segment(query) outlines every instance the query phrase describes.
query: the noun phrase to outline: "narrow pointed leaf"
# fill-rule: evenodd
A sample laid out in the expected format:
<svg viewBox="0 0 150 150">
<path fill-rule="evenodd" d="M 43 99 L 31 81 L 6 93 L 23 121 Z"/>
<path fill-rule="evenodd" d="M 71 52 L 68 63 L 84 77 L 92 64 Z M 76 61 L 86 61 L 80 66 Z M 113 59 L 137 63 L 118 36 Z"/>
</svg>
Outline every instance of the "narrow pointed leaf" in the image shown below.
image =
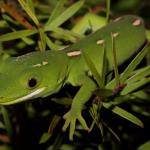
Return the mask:
<svg viewBox="0 0 150 150">
<path fill-rule="evenodd" d="M 105 83 L 105 77 L 107 68 L 106 64 L 108 63 L 106 63 L 107 61 L 105 47 L 105 43 L 103 43 L 103 47 L 101 56 L 100 57 L 100 63 L 101 67 L 100 65 L 101 70 L 100 71 L 100 75 L 102 79 L 100 80 L 102 80 L 101 83 L 102 81 L 101 85 L 102 83 L 101 87 L 104 87 Z"/>
<path fill-rule="evenodd" d="M 149 40 L 150 40 L 150 30 L 146 30 L 146 35 Z"/>
<path fill-rule="evenodd" d="M 120 82 L 123 83 L 124 83 L 134 70 L 146 55 L 149 50 L 150 50 L 150 46 L 148 42 L 144 47 L 136 56 L 132 61 L 127 67 L 124 71 L 120 76 Z M 113 80 L 109 82 L 106 86 L 106 88 L 110 89 L 114 89 L 115 87 L 115 79 L 113 79 Z"/>
<path fill-rule="evenodd" d="M 137 150 L 149 150 L 150 148 L 150 140 L 146 142 L 137 148 Z"/>
<path fill-rule="evenodd" d="M 120 78 L 121 82 L 121 83 L 125 82 L 125 81 L 128 77 L 129 75 L 137 66 L 146 55 L 147 53 L 150 49 L 150 45 L 148 42 L 144 47 L 136 56 L 124 71 Z"/>
<path fill-rule="evenodd" d="M 9 114 L 7 110 L 4 106 L 1 106 L 1 111 L 3 118 L 6 129 L 10 139 L 12 139 L 13 135 L 12 124 L 11 123 Z"/>
<path fill-rule="evenodd" d="M 17 31 L 5 34 L 0 36 L 0 42 L 6 41 L 13 40 L 24 37 L 32 35 L 38 32 L 36 31 L 38 30 L 34 29 L 31 30 L 28 29 L 26 30 Z"/>
<path fill-rule="evenodd" d="M 32 10 L 33 9 L 29 7 L 28 3 L 27 3 L 23 0 L 18 0 L 18 1 L 22 7 L 30 17 L 32 19 L 36 25 L 39 25 L 39 22 L 36 16 Z"/>
<path fill-rule="evenodd" d="M 102 88 L 103 84 L 102 78 L 101 77 L 96 68 L 94 64 L 90 58 L 86 53 L 87 52 L 82 51 L 82 54 L 85 60 L 87 65 L 91 72 L 93 76 L 100 88 Z"/>
<path fill-rule="evenodd" d="M 114 92 L 112 90 L 106 89 L 98 89 L 94 91 L 94 95 L 102 97 L 109 97 L 114 95 Z"/>
<path fill-rule="evenodd" d="M 67 97 L 64 97 L 60 98 L 52 98 L 51 100 L 61 105 L 65 105 L 66 106 L 71 105 L 72 101 L 72 99 Z"/>
<path fill-rule="evenodd" d="M 43 28 L 41 28 L 39 29 L 40 39 L 41 47 L 40 51 L 45 51 L 46 47 L 46 36 L 44 32 Z"/>
<path fill-rule="evenodd" d="M 54 130 L 58 124 L 61 119 L 61 117 L 57 115 L 54 115 L 49 126 L 48 132 L 51 136 L 52 135 Z"/>
<path fill-rule="evenodd" d="M 36 42 L 30 38 L 26 37 L 23 37 L 22 39 L 25 43 L 29 45 L 32 45 Z"/>
<path fill-rule="evenodd" d="M 145 127 L 144 126 L 140 119 L 137 118 L 137 117 L 123 109 L 117 106 L 114 106 L 114 108 L 112 108 L 112 112 L 118 115 L 123 118 L 124 118 L 137 125 L 141 127 Z M 104 107 L 109 109 L 112 105 L 109 103 L 103 103 L 103 105 Z"/>
<path fill-rule="evenodd" d="M 40 139 L 39 144 L 45 143 L 46 142 L 50 139 L 51 135 L 52 134 L 47 133 L 43 133 Z"/>
<path fill-rule="evenodd" d="M 144 91 L 142 90 L 132 93 L 132 95 L 138 98 L 150 101 L 150 95 Z"/>
<path fill-rule="evenodd" d="M 46 31 L 52 30 L 52 29 L 57 27 L 61 25 L 67 20 L 71 17 L 83 6 L 84 2 L 84 0 L 81 0 L 75 3 L 64 11 L 63 13 L 56 18 L 52 20 L 49 24 L 46 24 L 45 28 L 45 32 Z"/>
<path fill-rule="evenodd" d="M 130 83 L 131 83 L 135 82 L 139 80 L 141 80 L 146 77 L 149 76 L 150 76 L 150 66 L 146 66 L 148 67 L 145 67 L 137 72 L 136 73 L 136 74 L 132 76 L 125 82 Z"/>
<path fill-rule="evenodd" d="M 150 83 L 150 76 L 149 78 L 145 78 L 140 80 L 140 81 L 130 84 L 129 84 L 121 91 L 121 95 L 125 95 L 133 92 L 137 90 L 138 89 L 139 89 L 146 84 Z"/>
<path fill-rule="evenodd" d="M 27 0 L 27 3 L 32 12 L 35 13 L 35 8 L 34 7 L 33 0 Z"/>
<path fill-rule="evenodd" d="M 54 50 L 58 50 L 63 46 L 60 46 L 52 42 L 50 38 L 46 35 L 46 43 L 49 48 L 49 49 Z"/>
<path fill-rule="evenodd" d="M 114 70 L 115 76 L 116 87 L 117 86 L 120 84 L 120 78 L 118 70 L 118 66 L 117 61 L 116 52 L 115 41 L 115 37 L 114 33 L 111 33 L 112 49 L 113 59 Z"/>
<path fill-rule="evenodd" d="M 76 37 L 80 38 L 81 36 L 80 37 L 76 34 L 71 31 L 67 30 L 63 30 L 65 29 L 58 27 L 54 29 L 53 30 L 54 34 L 52 34 L 52 36 L 59 39 L 63 39 L 68 41 L 72 41 L 70 42 L 74 43 L 78 40 L 77 39 Z"/>
<path fill-rule="evenodd" d="M 59 0 L 56 5 L 56 6 L 52 12 L 46 24 L 46 25 L 50 24 L 52 20 L 53 20 L 57 17 L 58 17 L 62 12 L 63 14 L 64 8 L 65 10 L 64 5 L 67 1 L 68 0 Z"/>
<path fill-rule="evenodd" d="M 106 0 L 107 4 L 106 2 L 107 6 L 107 7 L 106 10 L 107 8 L 106 15 L 106 19 L 108 24 L 109 22 L 110 10 L 111 0 Z"/>
</svg>

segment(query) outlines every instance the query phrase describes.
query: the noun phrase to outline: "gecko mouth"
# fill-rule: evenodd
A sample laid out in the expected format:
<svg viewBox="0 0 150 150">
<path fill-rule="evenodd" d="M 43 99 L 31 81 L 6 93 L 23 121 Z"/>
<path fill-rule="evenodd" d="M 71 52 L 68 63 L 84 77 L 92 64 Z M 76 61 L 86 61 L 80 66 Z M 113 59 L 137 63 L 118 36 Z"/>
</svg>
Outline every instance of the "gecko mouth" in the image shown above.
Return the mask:
<svg viewBox="0 0 150 150">
<path fill-rule="evenodd" d="M 33 92 L 26 95 L 22 97 L 16 98 L 11 100 L 9 99 L 2 102 L 1 100 L 0 103 L 2 105 L 9 105 L 17 103 L 30 99 L 38 97 L 40 93 L 41 94 L 46 88 L 47 87 L 44 87 L 40 88 L 34 91 Z"/>
</svg>

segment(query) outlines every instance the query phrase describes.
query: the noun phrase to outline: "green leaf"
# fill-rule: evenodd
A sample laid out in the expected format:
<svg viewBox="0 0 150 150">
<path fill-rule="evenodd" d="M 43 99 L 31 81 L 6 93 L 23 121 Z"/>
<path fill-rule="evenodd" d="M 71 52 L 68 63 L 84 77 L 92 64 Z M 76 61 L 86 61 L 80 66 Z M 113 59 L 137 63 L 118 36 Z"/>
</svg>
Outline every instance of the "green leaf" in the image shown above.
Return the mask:
<svg viewBox="0 0 150 150">
<path fill-rule="evenodd" d="M 136 56 L 124 71 L 120 78 L 121 83 L 124 83 L 126 79 L 127 79 L 129 75 L 137 66 L 142 60 L 150 49 L 150 45 L 148 42 L 144 47 Z"/>
<path fill-rule="evenodd" d="M 46 142 L 50 139 L 51 135 L 50 134 L 46 132 L 47 133 L 43 133 L 40 139 L 39 144 L 45 143 Z"/>
<path fill-rule="evenodd" d="M 100 63 L 101 67 L 100 65 L 101 70 L 100 71 L 101 80 L 102 84 L 101 82 L 101 88 L 103 88 L 105 84 L 105 78 L 107 67 L 107 61 L 105 47 L 105 43 L 103 43 L 103 47 L 102 52 L 100 58 Z"/>
<path fill-rule="evenodd" d="M 1 110 L 4 122 L 4 123 L 6 127 L 6 129 L 10 139 L 12 138 L 13 134 L 12 126 L 11 123 L 9 115 L 7 109 L 3 106 L 1 106 Z"/>
<path fill-rule="evenodd" d="M 150 65 L 150 50 L 147 54 L 146 58 L 147 60 L 147 65 Z"/>
<path fill-rule="evenodd" d="M 71 31 L 63 29 L 64 28 L 56 27 L 58 28 L 54 28 L 53 31 L 54 33 L 50 35 L 56 38 L 57 39 L 63 39 L 67 41 L 72 41 L 70 42 L 75 43 L 77 41 L 77 37 L 78 39 L 82 37 L 80 36 L 75 33 L 74 33 Z"/>
<path fill-rule="evenodd" d="M 40 40 L 40 51 L 45 51 L 46 47 L 46 36 L 44 32 L 43 28 L 39 28 Z"/>
<path fill-rule="evenodd" d="M 91 72 L 93 76 L 100 88 L 104 87 L 103 86 L 103 80 L 99 73 L 98 72 L 94 64 L 90 58 L 86 53 L 85 51 L 82 51 L 82 54 L 85 60 L 87 65 Z"/>
<path fill-rule="evenodd" d="M 61 117 L 57 115 L 54 115 L 49 126 L 48 133 L 52 135 L 54 130 L 58 124 L 61 119 Z"/>
<path fill-rule="evenodd" d="M 6 129 L 6 128 L 3 122 L 0 122 L 0 129 Z"/>
<path fill-rule="evenodd" d="M 33 13 L 35 13 L 34 4 L 33 5 L 33 0 L 26 0 L 29 7 Z"/>
<path fill-rule="evenodd" d="M 140 121 L 137 117 L 123 109 L 117 106 L 115 106 L 111 109 L 112 111 L 112 112 L 122 117 L 123 118 L 124 118 L 137 125 L 143 128 L 144 126 L 142 122 L 141 123 L 141 119 Z M 103 106 L 108 109 L 112 107 L 112 104 L 110 103 L 105 103 L 104 101 Z"/>
<path fill-rule="evenodd" d="M 68 106 L 69 105 L 71 105 L 72 101 L 72 99 L 68 97 L 63 97 L 61 98 L 52 98 L 51 100 L 59 104 L 63 105 L 67 106 L 66 105 Z"/>
<path fill-rule="evenodd" d="M 52 20 L 53 20 L 57 17 L 58 17 L 62 12 L 63 14 L 64 8 L 65 10 L 64 5 L 68 0 L 59 0 L 56 5 L 56 6 L 52 12 L 51 15 L 48 20 L 46 24 L 46 25 L 50 24 Z"/>
<path fill-rule="evenodd" d="M 27 37 L 21 37 L 21 38 L 24 42 L 25 43 L 29 45 L 31 45 L 35 43 L 33 40 Z M 19 31 L 17 31 L 13 28 L 11 28 L 13 32 L 11 33 L 17 32 Z M 19 44 L 19 43 L 18 42 L 18 44 Z M 21 45 L 22 45 L 22 44 L 21 43 Z"/>
<path fill-rule="evenodd" d="M 107 5 L 106 10 L 106 18 L 108 24 L 109 22 L 110 10 L 111 0 L 106 0 L 107 4 L 106 2 Z"/>
<path fill-rule="evenodd" d="M 133 96 L 138 98 L 141 99 L 147 100 L 150 101 L 150 95 L 144 91 L 142 90 L 132 93 Z"/>
<path fill-rule="evenodd" d="M 118 141 L 119 143 L 121 141 L 118 135 L 113 131 L 111 127 L 109 127 L 104 121 L 103 124 L 109 131 Z"/>
<path fill-rule="evenodd" d="M 149 39 L 150 41 L 150 30 L 146 30 L 147 39 Z"/>
<path fill-rule="evenodd" d="M 150 148 L 150 140 L 146 142 L 140 146 L 139 146 L 137 150 L 149 150 Z"/>
<path fill-rule="evenodd" d="M 115 78 L 116 86 L 119 86 L 120 82 L 120 78 L 118 70 L 118 66 L 117 61 L 116 52 L 115 41 L 115 37 L 114 33 L 111 33 L 112 49 L 113 57 L 113 62 L 114 68 Z"/>
<path fill-rule="evenodd" d="M 130 83 L 128 84 L 135 82 L 139 80 L 141 80 L 146 77 L 149 76 L 150 76 L 150 66 L 146 66 L 148 67 L 145 67 L 136 72 L 136 74 L 130 77 L 126 82 L 126 83 Z"/>
<path fill-rule="evenodd" d="M 38 32 L 37 31 L 36 29 L 32 29 L 32 30 L 27 29 L 27 30 L 16 31 L 2 35 L 0 37 L 0 42 L 6 41 L 13 40 L 20 38 L 21 38 L 32 35 Z"/>
<path fill-rule="evenodd" d="M 32 7 L 31 9 L 28 3 L 27 3 L 23 0 L 18 0 L 18 1 L 22 7 L 30 17 L 37 26 L 39 25 L 39 22 L 37 18 L 32 10 Z"/>
<path fill-rule="evenodd" d="M 121 91 L 121 95 L 125 95 L 131 93 L 140 88 L 146 84 L 150 83 L 150 77 L 148 78 L 140 79 L 142 80 L 138 81 L 130 84 L 126 84 L 128 85 Z"/>
<path fill-rule="evenodd" d="M 127 78 L 131 75 L 134 70 L 142 60 L 150 49 L 149 43 L 147 43 L 144 47 L 136 56 L 131 62 L 120 76 L 120 82 L 122 83 L 126 82 Z M 106 88 L 110 89 L 114 89 L 115 85 L 115 79 L 111 80 L 106 86 Z"/>
<path fill-rule="evenodd" d="M 99 88 L 103 88 L 105 84 L 105 78 L 106 64 L 106 59 L 105 50 L 105 46 L 103 43 L 103 50 L 101 54 L 100 64 L 103 65 L 99 68 L 101 68 L 100 73 L 99 73 L 94 64 L 90 58 L 86 53 L 85 51 L 82 51 L 82 54 L 85 60 L 87 65 L 91 72 L 94 78 L 99 86 Z"/>
<path fill-rule="evenodd" d="M 88 132 L 91 132 L 95 124 L 96 124 L 100 131 L 103 138 L 104 133 L 103 132 L 103 127 L 101 122 L 100 121 L 100 113 L 99 113 L 102 106 L 102 103 L 100 102 L 97 104 L 92 104 L 92 106 L 89 111 L 91 116 L 93 119 L 93 121 L 90 127 Z"/>
<path fill-rule="evenodd" d="M 134 105 L 131 106 L 131 109 L 135 112 L 141 114 L 143 116 L 145 116 L 150 117 L 150 112 L 146 110 L 147 108 L 143 106 L 140 105 L 140 106 L 134 104 Z"/>
<path fill-rule="evenodd" d="M 105 97 L 109 97 L 114 95 L 114 92 L 112 90 L 106 89 L 98 89 L 94 91 L 94 93 L 96 96 Z"/>
<path fill-rule="evenodd" d="M 62 144 L 60 148 L 58 149 L 63 150 L 74 150 L 75 148 L 75 146 L 67 144 Z M 54 150 L 53 146 L 52 146 L 47 149 L 48 150 Z M 55 150 L 56 150 L 56 149 L 55 148 Z"/>
<path fill-rule="evenodd" d="M 0 28 L 6 28 L 4 27 L 8 26 L 6 21 L 4 20 L 0 20 Z"/>
<path fill-rule="evenodd" d="M 60 46 L 52 42 L 50 38 L 47 36 L 46 37 L 46 43 L 48 47 L 52 50 L 58 50 L 63 46 Z"/>
<path fill-rule="evenodd" d="M 9 16 L 5 14 L 2 15 L 3 19 L 7 21 L 6 24 L 5 28 L 7 26 L 8 26 L 7 22 L 11 23 L 15 25 L 19 25 L 19 23 L 15 20 L 13 19 Z"/>
<path fill-rule="evenodd" d="M 84 0 L 81 0 L 75 3 L 71 6 L 68 8 L 61 14 L 56 18 L 51 21 L 51 22 L 45 25 L 45 31 L 47 31 L 52 30 L 52 29 L 57 27 L 61 25 L 62 24 L 71 17 L 83 6 L 84 2 Z"/>
<path fill-rule="evenodd" d="M 7 145 L 1 145 L 0 148 L 0 150 L 12 150 L 12 147 Z"/>
<path fill-rule="evenodd" d="M 28 45 L 32 45 L 36 42 L 30 38 L 24 37 L 21 39 Z"/>
</svg>

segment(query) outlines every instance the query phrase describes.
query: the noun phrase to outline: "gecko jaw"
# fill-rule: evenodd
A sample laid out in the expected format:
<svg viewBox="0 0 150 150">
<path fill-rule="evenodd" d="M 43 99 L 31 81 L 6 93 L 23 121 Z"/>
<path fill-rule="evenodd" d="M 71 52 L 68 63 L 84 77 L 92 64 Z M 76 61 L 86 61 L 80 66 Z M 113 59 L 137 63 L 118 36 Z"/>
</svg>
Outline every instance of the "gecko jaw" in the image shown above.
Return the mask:
<svg viewBox="0 0 150 150">
<path fill-rule="evenodd" d="M 27 100 L 32 98 L 36 98 L 36 96 L 37 96 L 41 93 L 47 88 L 45 87 L 41 87 L 43 88 L 40 88 L 31 93 L 29 93 L 29 94 L 24 96 L 11 101 L 4 101 L 6 102 L 0 104 L 4 105 L 8 105 L 13 104 Z"/>
</svg>

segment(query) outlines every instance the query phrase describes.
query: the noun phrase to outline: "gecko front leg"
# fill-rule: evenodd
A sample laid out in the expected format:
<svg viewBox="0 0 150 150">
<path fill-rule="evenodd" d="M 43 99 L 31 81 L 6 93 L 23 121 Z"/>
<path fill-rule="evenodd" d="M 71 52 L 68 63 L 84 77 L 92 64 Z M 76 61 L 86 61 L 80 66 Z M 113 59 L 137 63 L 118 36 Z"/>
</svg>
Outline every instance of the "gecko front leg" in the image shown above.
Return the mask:
<svg viewBox="0 0 150 150">
<path fill-rule="evenodd" d="M 93 91 L 95 90 L 97 86 L 96 85 L 94 81 L 88 77 L 87 76 L 83 83 L 81 87 L 75 96 L 72 103 L 71 108 L 63 117 L 65 120 L 64 126 L 63 126 L 62 130 L 65 131 L 66 131 L 67 127 L 69 127 L 70 125 L 69 138 L 71 140 L 73 140 L 73 137 L 75 130 L 76 121 L 78 120 L 79 122 L 85 130 L 88 130 L 89 129 L 86 123 L 86 122 L 82 116 L 82 109 L 84 105 L 91 96 Z"/>
</svg>

